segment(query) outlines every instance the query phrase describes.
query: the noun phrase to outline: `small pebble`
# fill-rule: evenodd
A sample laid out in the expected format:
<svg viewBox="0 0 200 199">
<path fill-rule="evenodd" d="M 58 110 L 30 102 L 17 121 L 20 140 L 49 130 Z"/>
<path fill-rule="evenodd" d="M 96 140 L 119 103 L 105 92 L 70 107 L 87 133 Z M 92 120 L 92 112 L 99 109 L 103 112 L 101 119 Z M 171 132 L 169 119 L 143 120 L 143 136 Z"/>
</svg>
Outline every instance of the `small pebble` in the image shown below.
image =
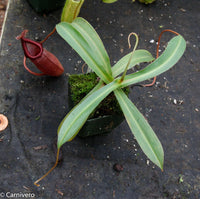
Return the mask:
<svg viewBox="0 0 200 199">
<path fill-rule="evenodd" d="M 146 162 L 149 167 L 149 165 L 150 161 L 148 159 Z"/>
<path fill-rule="evenodd" d="M 185 12 L 187 11 L 183 8 L 181 8 L 179 9 L 183 12 Z"/>
<path fill-rule="evenodd" d="M 150 40 L 149 42 L 153 44 L 155 41 L 154 39 Z"/>
<path fill-rule="evenodd" d="M 149 21 L 152 21 L 153 19 L 153 17 L 149 17 Z"/>
<path fill-rule="evenodd" d="M 177 103 L 177 100 L 175 99 L 174 98 L 173 102 L 176 106 Z"/>
</svg>

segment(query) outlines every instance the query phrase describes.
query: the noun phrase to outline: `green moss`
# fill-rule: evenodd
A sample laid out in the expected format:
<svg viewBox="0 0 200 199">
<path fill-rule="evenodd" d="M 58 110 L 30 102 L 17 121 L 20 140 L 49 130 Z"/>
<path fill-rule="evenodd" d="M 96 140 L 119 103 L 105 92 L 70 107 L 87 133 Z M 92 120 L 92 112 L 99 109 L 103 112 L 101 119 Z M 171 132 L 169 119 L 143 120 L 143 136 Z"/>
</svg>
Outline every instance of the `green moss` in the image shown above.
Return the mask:
<svg viewBox="0 0 200 199">
<path fill-rule="evenodd" d="M 83 75 L 84 74 L 74 75 L 70 75 L 69 78 L 69 82 L 71 99 L 73 103 L 73 105 L 75 105 L 79 103 L 83 97 L 85 97 L 95 86 L 98 83 L 96 74 L 94 73 L 90 73 Z"/>
<path fill-rule="evenodd" d="M 69 78 L 69 82 L 70 96 L 72 103 L 73 107 L 74 106 L 80 102 L 83 97 L 84 97 L 95 87 L 99 80 L 95 73 L 87 73 L 89 74 L 70 75 Z M 114 93 L 112 93 L 104 99 L 95 110 L 91 115 L 90 118 L 94 118 L 100 116 L 106 115 L 121 114 L 121 109 L 115 97 Z M 123 88 L 124 92 L 128 95 L 129 91 L 129 88 Z"/>
</svg>

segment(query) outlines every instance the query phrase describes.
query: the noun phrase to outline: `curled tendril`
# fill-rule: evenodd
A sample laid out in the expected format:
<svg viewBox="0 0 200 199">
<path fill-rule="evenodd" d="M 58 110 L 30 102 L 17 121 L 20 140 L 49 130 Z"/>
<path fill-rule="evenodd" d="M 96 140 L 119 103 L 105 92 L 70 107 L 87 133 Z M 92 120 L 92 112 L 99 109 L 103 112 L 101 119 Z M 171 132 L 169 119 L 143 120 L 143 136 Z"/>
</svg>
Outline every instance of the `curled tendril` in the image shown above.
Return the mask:
<svg viewBox="0 0 200 199">
<path fill-rule="evenodd" d="M 34 185 L 38 187 L 41 185 L 37 184 L 42 180 L 55 169 L 58 164 L 59 160 L 59 155 L 60 149 L 58 149 L 57 152 L 56 161 L 53 167 L 44 175 L 40 178 L 34 182 Z"/>
<path fill-rule="evenodd" d="M 123 81 L 126 74 L 132 58 L 135 51 L 138 45 L 139 40 L 138 36 L 135 32 L 131 32 L 128 36 L 128 40 L 129 50 L 131 47 L 130 38 L 132 35 L 135 36 L 136 40 L 134 47 L 129 59 L 123 74 L 120 80 L 121 83 Z"/>
<path fill-rule="evenodd" d="M 180 34 L 172 30 L 168 29 L 167 29 L 165 30 L 164 30 L 160 33 L 157 45 L 156 56 L 156 60 L 159 56 L 159 49 L 161 37 L 162 36 L 164 32 L 170 32 L 174 34 L 178 35 Z M 156 81 L 156 77 L 155 76 L 152 82 L 153 83 L 142 85 L 144 87 L 149 87 L 154 85 Z"/>
</svg>

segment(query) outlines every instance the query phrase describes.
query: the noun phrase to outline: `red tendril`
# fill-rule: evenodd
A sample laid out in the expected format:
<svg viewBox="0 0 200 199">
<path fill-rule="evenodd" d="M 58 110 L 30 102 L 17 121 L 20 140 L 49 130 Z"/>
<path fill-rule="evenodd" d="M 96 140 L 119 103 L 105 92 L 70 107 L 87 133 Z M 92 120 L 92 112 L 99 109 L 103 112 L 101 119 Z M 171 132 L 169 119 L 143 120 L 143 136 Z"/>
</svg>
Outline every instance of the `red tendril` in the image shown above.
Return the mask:
<svg viewBox="0 0 200 199">
<path fill-rule="evenodd" d="M 159 49 L 161 37 L 162 36 L 164 32 L 169 32 L 173 33 L 177 35 L 178 35 L 180 34 L 172 30 L 168 29 L 167 29 L 165 30 L 164 30 L 160 33 L 157 46 L 156 55 L 156 60 L 159 56 Z M 156 81 L 156 77 L 155 76 L 152 82 L 153 83 L 143 85 L 143 87 L 149 87 L 154 85 Z"/>
<path fill-rule="evenodd" d="M 37 76 L 42 76 L 46 74 L 44 73 L 37 73 L 32 71 L 27 67 L 26 62 L 27 57 L 25 56 L 24 55 L 23 65 L 24 63 L 24 68 L 30 73 Z"/>
</svg>

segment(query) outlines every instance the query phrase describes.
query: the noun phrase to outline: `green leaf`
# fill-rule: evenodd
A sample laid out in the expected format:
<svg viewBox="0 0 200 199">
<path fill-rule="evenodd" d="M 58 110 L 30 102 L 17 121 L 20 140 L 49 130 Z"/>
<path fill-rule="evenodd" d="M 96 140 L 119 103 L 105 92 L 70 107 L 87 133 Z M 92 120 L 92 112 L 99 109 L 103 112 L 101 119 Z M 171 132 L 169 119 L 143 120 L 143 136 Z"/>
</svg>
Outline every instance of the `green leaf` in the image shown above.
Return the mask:
<svg viewBox="0 0 200 199">
<path fill-rule="evenodd" d="M 133 55 L 131 61 L 129 65 L 129 69 L 136 65 L 141 63 L 144 62 L 149 62 L 154 60 L 153 55 L 152 57 L 151 53 L 146 50 L 136 50 Z M 131 53 L 128 54 L 119 60 L 112 68 L 112 72 L 114 77 L 115 77 L 122 73 L 123 71 L 124 73 L 124 70 L 128 62 L 131 55 Z"/>
<path fill-rule="evenodd" d="M 144 117 L 135 106 L 121 89 L 118 89 L 114 91 L 114 92 L 125 116 L 127 122 L 130 128 L 138 143 L 143 151 L 152 162 L 162 169 L 163 169 L 164 154 L 162 146 L 159 140 L 153 130 Z"/>
<path fill-rule="evenodd" d="M 113 80 L 110 62 L 108 55 L 101 40 L 96 32 L 93 28 L 87 21 L 82 18 L 76 18 L 72 23 L 62 22 L 55 26 L 57 31 L 64 40 L 68 42 L 71 46 L 82 58 L 87 64 L 105 83 L 109 83 Z"/>
<path fill-rule="evenodd" d="M 138 72 L 128 75 L 125 76 L 124 80 L 121 84 L 121 88 L 124 87 L 152 78 L 166 71 L 176 64 L 183 54 L 184 52 L 186 47 L 186 43 L 183 37 L 179 35 L 180 36 L 175 36 L 175 37 L 171 39 L 162 55 L 157 58 L 154 62 L 150 64 L 142 70 L 138 71 Z"/>
<path fill-rule="evenodd" d="M 113 3 L 117 1 L 118 0 L 101 0 L 105 3 Z"/>
<path fill-rule="evenodd" d="M 89 43 L 92 50 L 93 55 L 98 64 L 98 65 L 103 66 L 108 74 L 112 75 L 111 67 L 110 62 L 109 55 L 108 57 L 107 51 L 106 51 L 102 41 L 99 36 L 95 30 L 87 21 L 82 18 L 77 18 L 72 25 L 74 27 L 79 31 L 88 42 Z"/>
<path fill-rule="evenodd" d="M 119 87 L 119 84 L 117 80 L 114 80 L 114 81 L 91 93 L 86 97 L 76 106 L 68 113 L 59 126 L 58 131 L 58 136 L 57 147 L 60 148 L 65 142 L 69 141 L 74 138 L 86 121 L 89 116 L 92 112 L 105 97 L 114 90 Z"/>
</svg>

